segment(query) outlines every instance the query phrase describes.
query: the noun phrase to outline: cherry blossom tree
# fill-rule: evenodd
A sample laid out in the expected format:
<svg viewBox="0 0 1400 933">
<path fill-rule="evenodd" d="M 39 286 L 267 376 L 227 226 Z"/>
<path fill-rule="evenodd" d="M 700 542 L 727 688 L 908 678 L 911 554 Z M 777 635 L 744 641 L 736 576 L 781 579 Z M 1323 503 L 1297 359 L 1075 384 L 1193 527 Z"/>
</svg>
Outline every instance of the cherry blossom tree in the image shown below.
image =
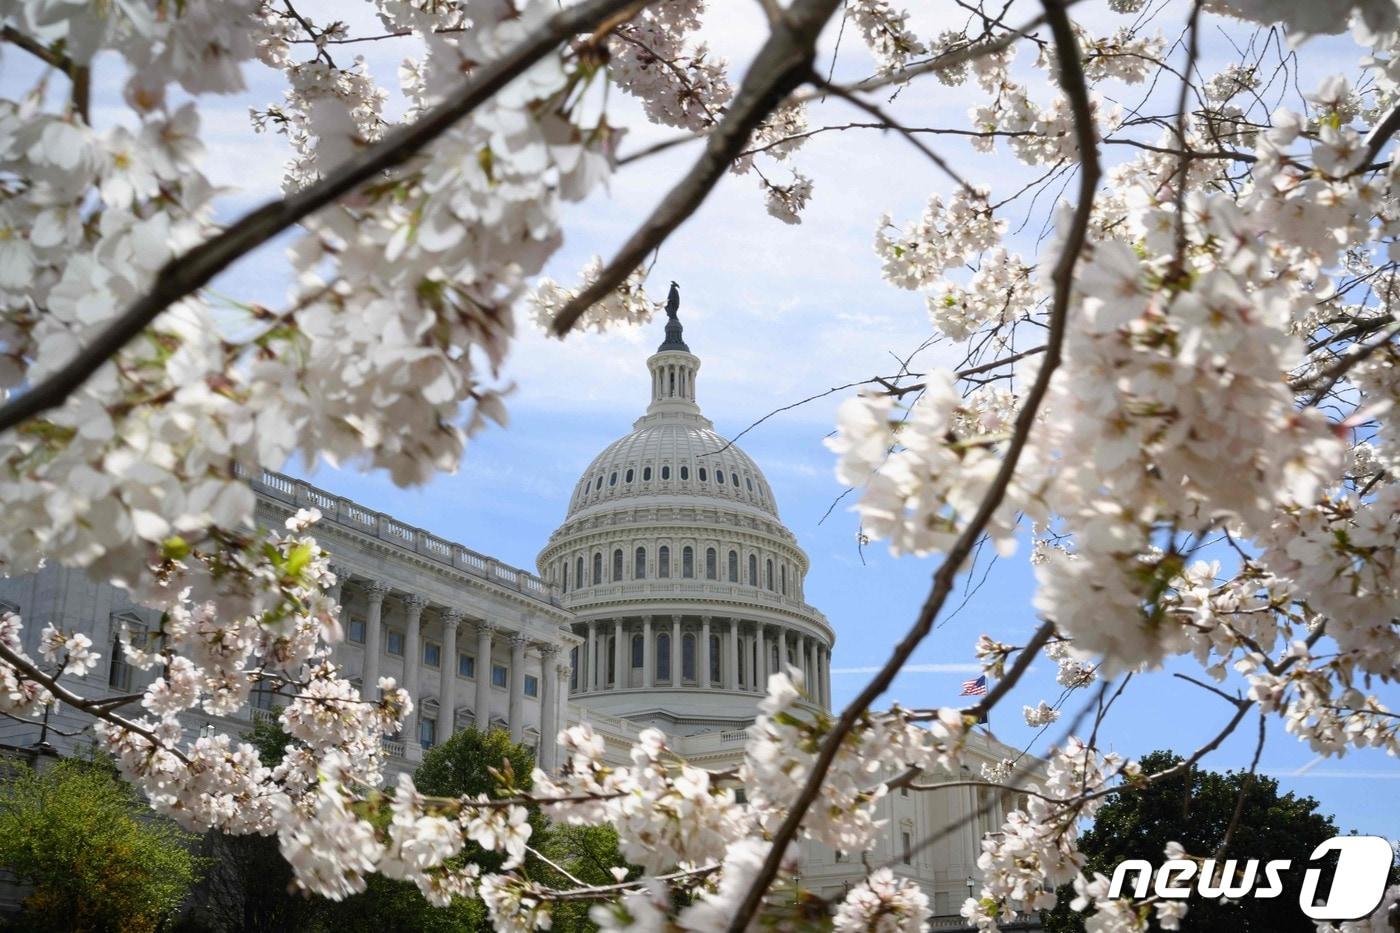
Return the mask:
<svg viewBox="0 0 1400 933">
<path fill-rule="evenodd" d="M 1393 402 L 1400 390 L 1395 297 L 1400 211 L 1392 138 L 1400 125 L 1400 16 L 1392 0 L 1022 0 L 946 3 L 948 29 L 933 36 L 887 0 L 761 0 L 768 31 L 752 60 L 731 66 L 706 47 L 704 0 L 370 0 L 376 31 L 306 17 L 288 0 L 4 0 L 6 52 L 43 61 L 42 82 L 0 103 L 0 387 L 0 560 L 12 575 L 55 561 L 117 585 L 162 613 L 158 648 L 124 642 L 127 660 L 157 675 L 140 695 L 95 699 L 81 680 L 100 658 L 82 633 L 45 630 L 40 659 L 25 654 L 19 617 L 0 618 L 0 714 L 36 718 L 57 701 L 90 716 L 100 742 L 156 809 L 194 830 L 275 834 L 302 887 L 333 898 L 362 890 L 372 872 L 413 882 L 435 903 L 475 892 L 503 930 L 547 929 L 554 904 L 587 899 L 603 929 L 747 930 L 788 924 L 797 845 L 810 839 L 853 853 L 872 847 L 881 796 L 961 761 L 969 728 L 1010 694 L 1042 653 L 1085 701 L 1035 769 L 1007 761 L 982 776 L 1028 798 L 982 845 L 983 888 L 962 910 L 982 930 L 1052 904 L 1055 887 L 1072 883 L 1095 931 L 1178 925 L 1180 905 L 1108 899 L 1106 879 L 1082 874 L 1077 829 L 1107 799 L 1164 778 L 1100 748 L 1101 728 L 1122 691 L 1172 658 L 1191 658 L 1229 711 L 1218 736 L 1181 762 L 1190 768 L 1247 719 L 1274 722 L 1324 756 L 1370 746 L 1396 753 L 1398 717 L 1375 694 L 1400 673 L 1400 502 Z M 833 179 L 799 170 L 803 143 L 819 134 L 873 129 L 926 157 L 933 194 L 919 218 L 871 217 L 875 257 L 891 287 L 921 294 L 936 336 L 964 358 L 954 369 L 871 375 L 842 406 L 831 446 L 840 480 L 858 488 L 863 536 L 936 563 L 926 603 L 882 668 L 839 715 L 812 710 L 795 679 L 775 677 L 737 770 L 713 773 L 679 761 L 654 729 L 614 768 L 586 724 L 563 732 L 564 767 L 492 796 L 427 798 L 404 775 L 384 788 L 381 736 L 400 727 L 412 703 L 390 678 L 362 697 L 331 659 L 341 628 L 311 510 L 278 529 L 255 529 L 247 472 L 296 457 L 384 470 L 398 484 L 420 484 L 460 463 L 468 437 L 506 414 L 492 379 L 522 314 L 561 335 L 647 319 L 646 263 L 728 173 L 751 176 L 773 218 L 792 224 Z M 1040 623 L 1017 645 L 983 639 L 976 652 L 996 685 L 970 709 L 872 708 L 936 623 L 979 541 L 1030 551 Z M 252 114 L 289 152 L 282 197 L 225 225 L 213 221 L 214 188 L 202 170 L 201 106 L 260 66 L 285 74 L 285 99 Z M 694 159 L 631 237 L 569 286 L 537 278 L 566 235 L 560 209 L 671 147 L 695 148 Z M 516 871 L 530 849 L 530 805 L 569 825 L 612 824 L 642 880 L 546 887 Z M 282 692 L 292 751 L 273 768 L 229 735 L 182 739 L 181 712 L 231 713 L 257 683 Z M 878 865 L 830 910 L 839 930 L 919 930 L 931 911 L 919 889 Z M 282 233 L 293 287 L 279 308 L 218 298 L 205 285 Z M 973 186 L 938 145 L 952 135 L 1042 173 L 1018 191 Z M 916 126 L 901 119 L 901 101 L 948 87 L 978 100 L 959 125 Z M 388 119 L 389 87 L 352 53 L 359 42 L 411 41 L 392 88 L 407 112 Z M 868 76 L 843 84 L 821 76 L 817 41 L 844 28 Z M 1320 34 L 1349 31 L 1359 65 L 1317 81 L 1303 72 Z M 637 100 L 642 120 L 674 130 L 675 138 L 628 152 L 608 88 Z M 123 119 L 99 126 L 91 104 L 94 79 L 122 88 Z M 1201 44 L 1219 30 L 1238 38 L 1238 61 L 1204 73 Z M 466 839 L 507 857 L 500 872 L 453 864 Z M 1011 230 L 1012 209 L 1043 211 L 1052 234 L 1032 243 Z M 1065 704 L 1024 696 L 1026 721 L 1050 728 Z M 1398 888 L 1372 918 L 1344 927 L 1381 930 Z M 1247 693 L 1216 687 L 1233 671 Z"/>
</svg>

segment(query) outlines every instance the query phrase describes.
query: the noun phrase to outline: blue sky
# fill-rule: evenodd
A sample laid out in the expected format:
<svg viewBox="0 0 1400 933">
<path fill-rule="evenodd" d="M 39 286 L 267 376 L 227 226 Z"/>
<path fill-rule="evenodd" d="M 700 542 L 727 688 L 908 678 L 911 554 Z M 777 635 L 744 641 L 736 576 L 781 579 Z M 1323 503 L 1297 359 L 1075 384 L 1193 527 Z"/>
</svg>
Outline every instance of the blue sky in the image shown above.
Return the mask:
<svg viewBox="0 0 1400 933">
<path fill-rule="evenodd" d="M 890 209 L 899 223 L 915 217 L 932 191 L 947 193 L 947 182 L 900 139 L 854 130 L 815 137 L 794 161 L 815 180 L 814 198 L 801 227 L 788 227 L 767 216 L 753 178 L 730 177 L 664 248 L 652 273 L 658 298 L 671 278 L 680 282 L 687 341 L 704 362 L 697 385 L 701 404 L 721 433 L 732 436 L 772 409 L 840 384 L 888 372 L 930 333 L 922 297 L 883 285 L 871 242 L 880 213 Z M 534 557 L 563 516 L 571 486 L 590 459 L 641 414 L 648 396 L 644 360 L 660 339 L 660 322 L 645 329 L 551 341 L 523 325 L 502 382 L 514 382 L 509 429 L 487 431 L 471 442 L 463 468 L 420 489 L 398 490 L 385 476 L 287 466 L 324 487 L 516 565 L 534 568 Z M 834 423 L 835 396 L 777 416 L 740 442 L 763 468 L 776 493 L 782 515 L 812 559 L 806 594 L 835 626 L 833 694 L 838 705 L 853 695 L 913 620 L 937 562 L 891 557 L 880 543 L 857 551 L 855 519 L 833 475 L 833 459 L 820 443 Z M 973 645 L 983 631 L 1010 642 L 1022 642 L 1033 628 L 1032 579 L 1024 550 L 965 577 L 982 583 L 964 608 L 943 620 L 889 694 L 909 706 L 951 704 L 974 662 Z M 1319 763 L 1273 719 L 1261 766 L 1290 790 L 1316 797 L 1343 829 L 1400 836 L 1400 764 L 1370 751 Z M 1159 671 L 1128 688 L 1101 735 L 1105 746 L 1132 757 L 1160 747 L 1186 752 L 1212 736 L 1233 711 L 1220 699 Z M 253 135 L 246 108 L 280 99 L 280 77 L 254 66 L 248 93 L 222 101 L 206 118 L 210 173 L 233 189 L 222 205 L 228 217 L 277 192 L 284 152 L 277 137 Z M 685 167 L 694 147 L 680 147 L 622 172 L 606 192 L 568 211 L 565 246 L 549 269 L 570 284 L 591 254 L 609 254 Z M 218 280 L 217 290 L 247 300 L 281 303 L 287 282 L 279 245 L 274 243 Z M 1015 746 L 1032 741 L 1019 707 L 1059 696 L 1053 663 L 1041 661 L 991 719 L 996 735 Z M 741 61 L 759 37 L 758 4 L 726 0 L 706 35 L 720 53 Z M 963 125 L 972 93 L 929 83 L 901 98 L 906 121 Z M 970 178 L 1008 192 L 1033 175 L 1008 155 L 968 158 L 968 150 L 940 142 L 940 152 L 959 160 Z M 1253 752 L 1255 728 L 1249 720 L 1204 766 L 1220 769 L 1246 766 Z M 387 84 L 406 48 L 368 47 L 371 69 Z M 96 121 L 118 119 L 114 82 L 98 83 Z M 8 89 L 31 74 L 12 52 L 0 60 L 0 76 Z M 843 51 L 837 78 L 869 67 L 862 53 Z M 813 124 L 858 118 L 842 104 L 832 103 Z M 1017 247 L 1031 253 L 1043 213 L 1034 214 Z M 915 367 L 950 363 L 948 351 L 934 347 L 915 361 Z M 1354 48 L 1320 56 L 1331 68 L 1357 60 Z M 1175 36 L 1185 6 L 1164 18 L 1164 32 Z M 636 147 L 668 134 L 648 129 L 630 140 Z M 313 17 L 331 8 L 325 2 L 298 5 Z M 635 112 L 624 99 L 614 104 L 624 119 Z M 918 31 L 929 36 L 946 27 L 923 22 Z M 1207 61 L 1227 51 L 1208 42 Z"/>
</svg>

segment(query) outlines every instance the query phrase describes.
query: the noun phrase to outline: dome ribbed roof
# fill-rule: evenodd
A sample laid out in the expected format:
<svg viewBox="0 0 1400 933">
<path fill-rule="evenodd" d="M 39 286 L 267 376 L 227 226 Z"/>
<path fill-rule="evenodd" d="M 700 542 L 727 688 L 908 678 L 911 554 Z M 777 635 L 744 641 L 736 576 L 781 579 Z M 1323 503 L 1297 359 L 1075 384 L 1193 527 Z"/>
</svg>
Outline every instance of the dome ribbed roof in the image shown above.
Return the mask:
<svg viewBox="0 0 1400 933">
<path fill-rule="evenodd" d="M 604 503 L 623 503 L 640 496 L 659 496 L 697 499 L 696 507 L 750 506 L 775 519 L 778 515 L 771 488 L 752 458 L 712 430 L 705 419 L 675 420 L 650 416 L 639 421 L 640 427 L 609 445 L 592 462 L 576 486 L 567 517 L 571 518 Z"/>
</svg>

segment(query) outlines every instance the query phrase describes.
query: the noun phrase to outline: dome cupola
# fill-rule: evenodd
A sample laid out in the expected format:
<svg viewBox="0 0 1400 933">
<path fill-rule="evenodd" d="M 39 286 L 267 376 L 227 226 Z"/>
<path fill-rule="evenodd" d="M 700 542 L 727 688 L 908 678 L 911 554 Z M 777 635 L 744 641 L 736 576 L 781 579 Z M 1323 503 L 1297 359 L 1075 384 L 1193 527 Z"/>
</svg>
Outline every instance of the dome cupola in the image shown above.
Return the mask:
<svg viewBox="0 0 1400 933">
<path fill-rule="evenodd" d="M 679 286 L 671 284 L 664 341 L 647 361 L 651 400 L 631 432 L 606 447 L 586 468 L 575 487 L 565 520 L 537 559 L 541 575 L 561 589 L 565 606 L 575 612 L 574 631 L 586 640 L 574 654 L 571 694 L 587 698 L 588 707 L 682 734 L 738 728 L 751 721 L 768 676 L 791 665 L 804 673 L 814 703 L 829 704 L 827 668 L 834 636 L 824 616 L 802 599 L 808 559 L 779 517 L 773 491 L 754 459 L 716 432 L 697 404 L 696 379 L 701 362 L 685 342 L 679 315 Z"/>
</svg>

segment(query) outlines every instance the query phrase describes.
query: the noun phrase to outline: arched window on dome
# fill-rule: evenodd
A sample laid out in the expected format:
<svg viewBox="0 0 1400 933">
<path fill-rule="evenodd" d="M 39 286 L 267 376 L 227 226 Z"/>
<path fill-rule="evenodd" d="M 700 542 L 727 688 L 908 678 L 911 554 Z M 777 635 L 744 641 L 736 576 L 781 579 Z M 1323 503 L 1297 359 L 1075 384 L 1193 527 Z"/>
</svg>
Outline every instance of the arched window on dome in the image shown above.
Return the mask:
<svg viewBox="0 0 1400 933">
<path fill-rule="evenodd" d="M 721 670 L 721 641 L 720 636 L 711 634 L 710 639 L 709 664 L 710 668 L 709 675 L 710 684 L 718 683 L 722 681 Z"/>
<path fill-rule="evenodd" d="M 752 478 L 746 476 L 745 479 L 747 488 L 750 493 L 754 493 L 754 487 L 753 483 Z"/>
<path fill-rule="evenodd" d="M 771 647 L 769 665 L 769 669 L 770 673 L 777 673 L 781 668 L 779 646 L 775 642 Z"/>
<path fill-rule="evenodd" d="M 604 582 L 603 577 L 603 557 L 600 551 L 594 553 L 592 565 L 592 583 L 596 585 Z"/>
<path fill-rule="evenodd" d="M 660 478 L 663 480 L 670 480 L 670 465 L 662 465 L 660 473 Z"/>
<path fill-rule="evenodd" d="M 656 642 L 656 656 L 655 660 L 656 676 L 658 680 L 670 682 L 671 676 L 670 636 L 667 632 L 662 632 L 657 635 Z"/>
<path fill-rule="evenodd" d="M 576 692 L 579 688 L 579 647 L 575 646 L 570 653 L 571 666 L 569 687 L 571 692 Z"/>
<path fill-rule="evenodd" d="M 706 579 L 711 580 L 717 580 L 718 576 L 717 567 L 717 553 L 715 548 L 711 547 L 706 550 L 705 568 L 706 566 Z"/>
<path fill-rule="evenodd" d="M 624 555 L 622 550 L 619 548 L 614 550 L 612 561 L 612 582 L 621 582 L 623 578 Z"/>
<path fill-rule="evenodd" d="M 618 476 L 616 471 L 613 471 L 609 477 L 609 481 L 608 485 L 611 487 L 615 486 L 617 482 Z"/>
<path fill-rule="evenodd" d="M 737 663 L 736 678 L 738 683 L 741 687 L 748 686 L 746 679 L 746 672 L 749 666 L 746 660 L 746 652 L 740 651 L 737 657 Z"/>
<path fill-rule="evenodd" d="M 737 490 L 739 486 L 739 479 L 737 473 L 731 472 L 730 477 L 732 484 Z"/>
<path fill-rule="evenodd" d="M 561 592 L 567 593 L 569 588 L 569 564 L 566 557 L 562 562 Z"/>
<path fill-rule="evenodd" d="M 575 566 L 575 588 L 581 588 L 586 585 L 584 577 L 584 562 L 581 555 L 576 559 Z"/>
<path fill-rule="evenodd" d="M 624 482 L 628 484 L 632 483 L 634 478 L 634 471 L 632 468 L 628 468 L 625 473 L 624 478 Z"/>
<path fill-rule="evenodd" d="M 658 550 L 658 578 L 670 578 L 669 548 L 663 545 Z"/>
<path fill-rule="evenodd" d="M 689 468 L 686 464 L 679 467 L 679 476 L 680 480 L 685 481 L 689 479 Z"/>
<path fill-rule="evenodd" d="M 644 666 L 644 641 L 642 635 L 637 634 L 632 637 L 631 648 L 631 667 L 638 670 Z"/>
<path fill-rule="evenodd" d="M 638 546 L 635 551 L 634 564 L 634 580 L 642 580 L 646 579 L 647 571 L 647 560 L 645 547 Z"/>
<path fill-rule="evenodd" d="M 756 587 L 759 585 L 758 574 L 758 563 L 756 555 L 750 554 L 748 560 L 748 584 Z"/>
<path fill-rule="evenodd" d="M 601 490 L 603 481 L 603 477 L 600 473 L 596 480 L 595 486 L 595 490 Z"/>
<path fill-rule="evenodd" d="M 685 633 L 682 638 L 682 681 L 687 682 L 694 682 L 696 678 L 696 639 L 693 633 Z"/>
<path fill-rule="evenodd" d="M 607 655 L 606 672 L 606 678 L 609 685 L 615 684 L 617 675 L 616 664 L 616 635 L 611 635 L 607 637 L 606 646 Z"/>
<path fill-rule="evenodd" d="M 698 478 L 700 482 L 707 482 L 707 469 L 701 466 L 698 470 Z"/>
<path fill-rule="evenodd" d="M 739 560 L 737 551 L 730 550 L 728 556 L 728 581 L 732 583 L 739 583 Z"/>
<path fill-rule="evenodd" d="M 781 592 L 785 597 L 788 593 L 787 580 L 787 566 L 785 563 L 780 566 L 780 576 Z"/>
<path fill-rule="evenodd" d="M 774 565 L 772 559 L 766 561 L 765 585 L 770 591 L 774 589 Z"/>
<path fill-rule="evenodd" d="M 725 482 L 725 478 L 724 474 L 722 470 L 716 470 L 716 479 L 718 484 L 723 485 Z"/>
<path fill-rule="evenodd" d="M 642 480 L 645 482 L 649 482 L 652 478 L 652 468 L 648 466 L 643 467 Z"/>
<path fill-rule="evenodd" d="M 694 578 L 695 574 L 694 561 L 694 553 L 693 548 L 689 546 L 684 546 L 682 553 L 682 576 L 687 579 Z"/>
</svg>

